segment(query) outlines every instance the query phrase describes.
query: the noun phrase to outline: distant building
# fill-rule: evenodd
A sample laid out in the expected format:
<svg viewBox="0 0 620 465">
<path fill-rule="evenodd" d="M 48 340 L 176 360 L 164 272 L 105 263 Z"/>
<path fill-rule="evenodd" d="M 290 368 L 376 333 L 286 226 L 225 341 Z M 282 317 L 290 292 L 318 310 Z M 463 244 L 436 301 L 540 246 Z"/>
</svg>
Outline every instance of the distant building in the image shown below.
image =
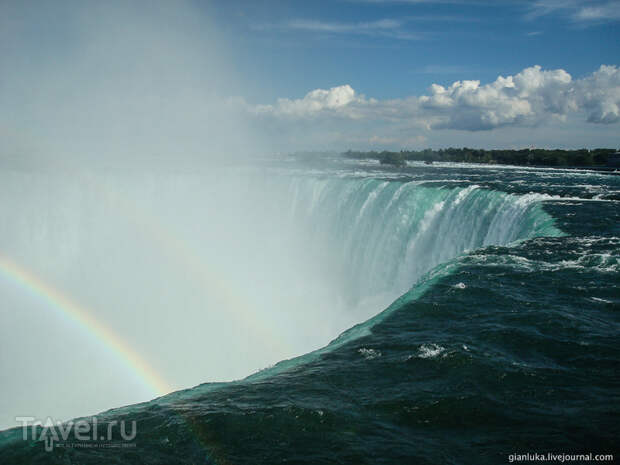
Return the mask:
<svg viewBox="0 0 620 465">
<path fill-rule="evenodd" d="M 607 161 L 607 166 L 612 167 L 620 167 L 620 151 L 619 151 L 609 155 Z"/>
</svg>

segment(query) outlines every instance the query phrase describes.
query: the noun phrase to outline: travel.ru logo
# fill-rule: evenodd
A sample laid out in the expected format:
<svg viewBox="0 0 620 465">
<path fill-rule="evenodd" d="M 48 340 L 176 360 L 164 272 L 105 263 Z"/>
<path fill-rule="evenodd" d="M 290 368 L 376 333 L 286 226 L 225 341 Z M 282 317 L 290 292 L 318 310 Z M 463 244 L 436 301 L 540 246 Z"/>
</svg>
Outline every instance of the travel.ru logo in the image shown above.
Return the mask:
<svg viewBox="0 0 620 465">
<path fill-rule="evenodd" d="M 135 442 L 131 442 L 137 437 L 136 420 L 131 421 L 130 429 L 124 420 L 118 421 L 114 420 L 100 423 L 95 416 L 89 418 L 66 422 L 54 421 L 50 416 L 43 421 L 31 416 L 19 416 L 14 419 L 22 424 L 22 440 L 42 441 L 46 451 L 52 451 L 54 447 L 75 448 L 124 448 L 135 447 Z"/>
</svg>

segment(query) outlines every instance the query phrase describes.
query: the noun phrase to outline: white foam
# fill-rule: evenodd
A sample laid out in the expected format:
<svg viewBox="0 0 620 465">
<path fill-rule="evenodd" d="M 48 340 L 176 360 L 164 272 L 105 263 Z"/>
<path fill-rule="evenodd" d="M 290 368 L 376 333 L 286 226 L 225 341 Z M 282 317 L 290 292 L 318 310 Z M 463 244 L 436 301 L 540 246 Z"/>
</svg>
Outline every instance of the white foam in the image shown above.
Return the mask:
<svg viewBox="0 0 620 465">
<path fill-rule="evenodd" d="M 365 359 L 370 360 L 380 357 L 382 355 L 380 351 L 372 349 L 365 348 L 361 348 L 357 350 Z"/>
<path fill-rule="evenodd" d="M 445 351 L 445 348 L 436 344 L 433 343 L 429 344 L 425 344 L 420 347 L 417 356 L 420 358 L 428 359 L 429 358 L 434 358 L 441 354 Z"/>
</svg>

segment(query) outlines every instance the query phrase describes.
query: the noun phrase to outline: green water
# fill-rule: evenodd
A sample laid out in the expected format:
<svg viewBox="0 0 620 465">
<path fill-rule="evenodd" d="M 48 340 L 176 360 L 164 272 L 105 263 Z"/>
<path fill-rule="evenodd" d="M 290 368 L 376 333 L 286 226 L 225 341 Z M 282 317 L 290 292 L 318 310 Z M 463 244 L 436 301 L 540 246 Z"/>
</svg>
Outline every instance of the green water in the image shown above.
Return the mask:
<svg viewBox="0 0 620 465">
<path fill-rule="evenodd" d="M 369 162 L 323 160 L 319 163 L 273 163 L 268 169 L 287 195 L 281 210 L 310 231 L 315 240 L 307 245 L 320 255 L 323 243 L 340 245 L 324 272 L 344 277 L 345 294 L 353 305 L 381 295 L 384 305 L 322 349 L 282 363 L 237 382 L 203 385 L 150 402 L 101 414 L 98 421 L 136 420 L 138 433 L 133 448 L 110 450 L 83 448 L 45 450 L 41 441 L 22 441 L 20 429 L 0 433 L 1 463 L 214 463 L 227 464 L 320 463 L 385 464 L 408 463 L 508 463 L 510 454 L 541 453 L 617 453 L 620 434 L 620 345 L 619 247 L 620 243 L 620 179 L 614 175 L 573 171 L 452 165 L 414 166 L 396 172 Z"/>
</svg>

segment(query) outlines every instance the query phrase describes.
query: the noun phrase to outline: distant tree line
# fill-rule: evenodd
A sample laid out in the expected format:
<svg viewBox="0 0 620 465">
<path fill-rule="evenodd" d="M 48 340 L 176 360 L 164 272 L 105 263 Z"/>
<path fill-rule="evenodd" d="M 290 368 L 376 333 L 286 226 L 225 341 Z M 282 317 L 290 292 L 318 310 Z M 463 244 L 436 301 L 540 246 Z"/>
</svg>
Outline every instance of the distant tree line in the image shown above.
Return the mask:
<svg viewBox="0 0 620 465">
<path fill-rule="evenodd" d="M 406 160 L 430 162 L 462 162 L 492 164 L 503 164 L 533 166 L 558 166 L 573 167 L 602 166 L 606 165 L 609 155 L 616 153 L 615 149 L 598 148 L 593 150 L 585 149 L 571 150 L 549 149 L 523 149 L 519 150 L 499 149 L 476 149 L 464 147 L 465 148 L 427 149 L 418 151 L 410 150 L 402 150 L 398 152 L 384 151 L 355 151 L 349 150 L 343 153 L 345 157 L 357 159 L 377 159 L 383 164 L 389 164 L 399 166 L 405 165 Z"/>
</svg>

